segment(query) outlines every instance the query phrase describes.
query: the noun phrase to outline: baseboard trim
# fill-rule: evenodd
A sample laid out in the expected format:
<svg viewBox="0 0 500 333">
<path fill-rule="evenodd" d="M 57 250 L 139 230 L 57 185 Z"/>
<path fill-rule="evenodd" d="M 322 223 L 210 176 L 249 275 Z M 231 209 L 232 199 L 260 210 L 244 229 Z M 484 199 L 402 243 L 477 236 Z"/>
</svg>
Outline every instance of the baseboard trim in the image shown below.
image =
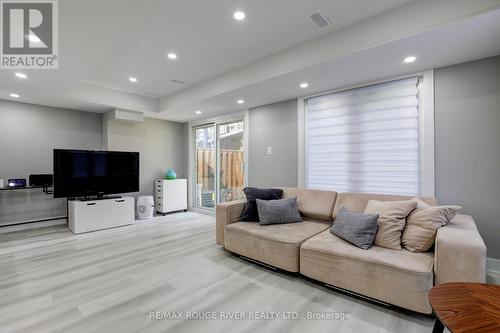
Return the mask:
<svg viewBox="0 0 500 333">
<path fill-rule="evenodd" d="M 6 233 L 24 230 L 35 229 L 53 226 L 58 225 L 63 225 L 68 223 L 66 219 L 62 218 L 55 218 L 57 219 L 53 219 L 44 221 L 31 222 L 27 223 L 13 224 L 5 226 L 1 226 L 0 229 L 0 233 Z"/>
<path fill-rule="evenodd" d="M 487 259 L 487 273 L 491 272 L 495 274 L 500 274 L 500 259 L 488 258 Z"/>
</svg>

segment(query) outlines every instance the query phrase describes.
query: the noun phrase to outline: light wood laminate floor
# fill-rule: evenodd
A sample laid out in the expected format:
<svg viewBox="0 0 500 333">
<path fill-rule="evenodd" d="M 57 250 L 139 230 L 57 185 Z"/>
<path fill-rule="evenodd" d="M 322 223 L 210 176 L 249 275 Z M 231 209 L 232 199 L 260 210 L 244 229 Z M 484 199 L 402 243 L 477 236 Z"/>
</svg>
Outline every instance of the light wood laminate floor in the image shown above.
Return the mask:
<svg viewBox="0 0 500 333">
<path fill-rule="evenodd" d="M 300 277 L 270 270 L 230 254 L 215 244 L 215 226 L 213 217 L 189 212 L 171 215 L 131 226 L 79 235 L 74 235 L 64 226 L 58 226 L 0 234 L 0 332 L 197 332 L 431 332 L 433 323 L 433 318 L 398 309 L 389 308 L 327 288 L 320 284 Z M 283 311 L 304 315 L 308 312 L 321 313 L 343 312 L 348 314 L 348 319 L 300 320 L 283 319 Z M 151 311 L 166 312 L 181 312 L 185 319 L 150 319 Z M 205 313 L 213 311 L 219 320 L 186 320 L 187 312 Z M 279 313 L 279 319 L 248 319 L 252 312 L 255 316 L 267 311 Z M 242 312 L 246 319 L 219 319 L 224 312 L 228 315 L 233 311 Z"/>
</svg>

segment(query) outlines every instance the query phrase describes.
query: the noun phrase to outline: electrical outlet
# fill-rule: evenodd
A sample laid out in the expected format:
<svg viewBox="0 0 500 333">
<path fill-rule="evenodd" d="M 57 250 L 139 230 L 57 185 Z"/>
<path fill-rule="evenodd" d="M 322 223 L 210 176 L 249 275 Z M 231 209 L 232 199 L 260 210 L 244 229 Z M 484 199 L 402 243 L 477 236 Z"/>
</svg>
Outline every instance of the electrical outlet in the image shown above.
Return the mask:
<svg viewBox="0 0 500 333">
<path fill-rule="evenodd" d="M 272 155 L 272 146 L 268 146 L 267 149 L 267 155 Z"/>
</svg>

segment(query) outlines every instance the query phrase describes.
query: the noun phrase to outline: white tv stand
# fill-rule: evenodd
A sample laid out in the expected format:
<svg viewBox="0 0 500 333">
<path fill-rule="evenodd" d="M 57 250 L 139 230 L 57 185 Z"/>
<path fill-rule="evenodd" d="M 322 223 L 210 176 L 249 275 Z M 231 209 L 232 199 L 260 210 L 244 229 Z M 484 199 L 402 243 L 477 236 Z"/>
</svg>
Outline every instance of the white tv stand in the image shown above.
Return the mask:
<svg viewBox="0 0 500 333">
<path fill-rule="evenodd" d="M 134 224 L 135 215 L 134 206 L 134 198 L 130 197 L 121 197 L 115 198 L 85 201 L 79 200 L 70 200 L 68 203 L 68 216 L 69 228 L 74 234 L 78 234 L 93 231 Z"/>
</svg>

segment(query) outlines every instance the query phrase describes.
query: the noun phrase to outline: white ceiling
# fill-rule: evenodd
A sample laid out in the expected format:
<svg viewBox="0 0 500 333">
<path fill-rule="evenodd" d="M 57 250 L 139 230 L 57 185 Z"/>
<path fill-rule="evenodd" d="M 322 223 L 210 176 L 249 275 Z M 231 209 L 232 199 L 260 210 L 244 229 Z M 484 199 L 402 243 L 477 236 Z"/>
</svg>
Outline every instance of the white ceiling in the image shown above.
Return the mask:
<svg viewBox="0 0 500 333">
<path fill-rule="evenodd" d="M 282 0 L 259 0 L 243 1 L 225 0 L 197 1 L 177 0 L 179 1 L 154 1 L 143 7 L 138 14 L 142 23 L 129 33 L 127 38 L 116 43 L 112 52 L 105 57 L 84 80 L 88 83 L 141 94 L 153 93 L 158 96 L 164 96 L 257 60 L 310 39 L 343 27 L 408 2 L 411 0 L 313 0 L 298 1 Z M 315 27 L 307 16 L 318 9 L 335 21 L 335 25 L 321 30 Z M 241 22 L 234 21 L 232 13 L 239 8 L 247 14 L 247 19 Z M 179 55 L 178 61 L 168 61 L 165 54 L 172 51 Z M 139 84 L 131 86 L 127 79 L 130 76 L 138 76 Z M 183 81 L 185 85 L 169 82 L 173 79 Z"/>
<path fill-rule="evenodd" d="M 144 112 L 148 116 L 177 121 L 187 121 L 201 117 L 193 114 L 196 109 L 204 110 L 202 117 L 237 110 L 236 99 L 245 98 L 245 108 L 307 94 L 424 69 L 500 54 L 500 0 L 467 1 L 463 0 L 424 1 L 396 0 L 210 0 L 153 0 L 145 1 L 127 0 L 59 0 L 59 69 L 46 71 L 36 70 L 28 71 L 28 80 L 14 78 L 14 71 L 2 70 L 0 74 L 0 98 L 9 99 L 9 93 L 20 93 L 22 102 L 99 112 L 116 107 Z M 333 26 L 318 30 L 307 17 L 318 9 L 333 21 Z M 410 66 L 403 66 L 400 59 L 408 54 L 418 55 L 418 61 Z M 248 18 L 241 22 L 234 21 L 231 14 L 236 10 L 244 10 Z M 306 92 L 297 87 L 305 79 L 311 86 Z M 167 52 L 176 52 L 179 57 L 174 62 L 166 58 Z M 128 81 L 129 76 L 138 77 L 138 82 L 134 84 Z M 171 83 L 172 79 L 184 81 L 185 85 Z"/>
</svg>

